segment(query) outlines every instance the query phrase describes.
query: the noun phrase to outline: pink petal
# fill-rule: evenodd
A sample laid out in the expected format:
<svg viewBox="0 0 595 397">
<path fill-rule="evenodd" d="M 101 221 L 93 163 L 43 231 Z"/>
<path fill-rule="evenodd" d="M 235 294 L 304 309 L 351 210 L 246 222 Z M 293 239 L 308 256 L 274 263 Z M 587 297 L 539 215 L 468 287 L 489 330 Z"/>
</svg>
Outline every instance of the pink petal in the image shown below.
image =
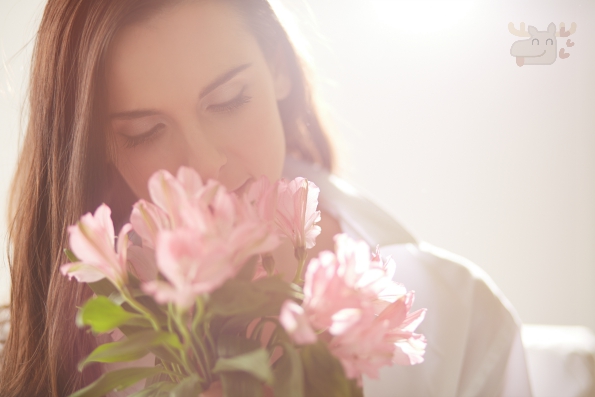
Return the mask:
<svg viewBox="0 0 595 397">
<path fill-rule="evenodd" d="M 396 347 L 393 357 L 393 363 L 400 365 L 413 365 L 421 363 L 424 361 L 425 347 L 426 349 L 427 341 L 423 335 L 413 334 L 412 337 L 404 341 L 395 343 Z"/>
<path fill-rule="evenodd" d="M 193 168 L 181 166 L 177 173 L 177 178 L 180 182 L 189 198 L 197 196 L 200 192 L 204 185 L 202 180 L 200 176 Z"/>
<path fill-rule="evenodd" d="M 302 307 L 290 300 L 286 300 L 283 305 L 279 317 L 279 321 L 287 332 L 297 344 L 311 344 L 317 342 L 317 336 L 309 323 Z"/>
<path fill-rule="evenodd" d="M 143 245 L 154 249 L 157 234 L 160 230 L 169 229 L 170 227 L 170 223 L 168 215 L 160 208 L 151 203 L 141 200 L 134 204 L 130 219 L 135 231 L 143 239 Z"/>
<path fill-rule="evenodd" d="M 70 248 L 79 259 L 84 262 L 97 264 L 104 263 L 111 263 L 115 258 L 113 228 L 113 224 L 106 229 L 103 224 L 104 220 L 100 221 L 96 219 L 90 214 L 85 214 L 80 220 L 77 225 L 70 226 L 68 229 L 70 236 Z"/>
<path fill-rule="evenodd" d="M 180 209 L 188 205 L 186 193 L 181 183 L 168 172 L 164 170 L 160 170 L 153 174 L 150 178 L 148 183 L 149 191 L 152 201 L 169 215 L 173 224 L 173 226 L 182 224 L 183 219 L 180 214 Z"/>
<path fill-rule="evenodd" d="M 78 282 L 89 283 L 95 282 L 100 280 L 106 277 L 106 275 L 94 266 L 88 265 L 79 262 L 62 265 L 60 268 L 62 274 L 69 277 L 69 279 L 75 278 Z"/>
<path fill-rule="evenodd" d="M 130 223 L 126 223 L 122 228 L 118 235 L 117 248 L 117 252 L 119 263 L 122 267 L 122 273 L 126 272 L 127 251 L 129 243 L 128 234 L 132 229 L 132 225 Z"/>
<path fill-rule="evenodd" d="M 112 241 L 115 235 L 114 230 L 113 223 L 111 217 L 111 210 L 106 204 L 101 204 L 96 210 L 93 217 L 97 221 L 99 226 L 106 232 L 108 238 Z"/>
<path fill-rule="evenodd" d="M 158 271 L 156 263 L 154 250 L 145 247 L 133 246 L 128 247 L 128 261 L 130 262 L 132 271 L 140 280 L 144 282 L 156 279 Z"/>
<path fill-rule="evenodd" d="M 402 298 L 391 304 L 380 313 L 378 317 L 378 321 L 388 321 L 388 328 L 392 329 L 400 326 L 406 318 L 408 309 L 404 298 Z"/>
<path fill-rule="evenodd" d="M 342 309 L 335 313 L 332 317 L 333 322 L 329 330 L 332 335 L 339 335 L 344 333 L 350 328 L 356 324 L 362 318 L 363 314 L 361 309 L 351 308 L 345 308 L 347 309 Z"/>
<path fill-rule="evenodd" d="M 401 326 L 404 331 L 413 332 L 422 321 L 424 320 L 427 309 L 423 308 L 425 309 L 420 309 L 414 312 L 409 314 Z"/>
<path fill-rule="evenodd" d="M 164 281 L 156 280 L 141 285 L 142 290 L 149 295 L 153 295 L 156 301 L 161 304 L 170 303 L 174 303 L 183 310 L 191 307 L 196 296 L 186 291 L 175 288 L 170 284 Z"/>
</svg>

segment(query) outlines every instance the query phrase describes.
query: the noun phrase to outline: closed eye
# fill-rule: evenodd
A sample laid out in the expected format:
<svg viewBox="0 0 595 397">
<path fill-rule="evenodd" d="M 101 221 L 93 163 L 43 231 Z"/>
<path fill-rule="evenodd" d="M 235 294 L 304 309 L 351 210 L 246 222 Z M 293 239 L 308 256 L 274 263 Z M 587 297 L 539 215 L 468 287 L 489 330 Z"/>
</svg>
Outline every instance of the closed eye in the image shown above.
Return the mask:
<svg viewBox="0 0 595 397">
<path fill-rule="evenodd" d="M 238 96 L 227 102 L 220 104 L 214 104 L 207 107 L 207 110 L 218 113 L 221 112 L 230 112 L 240 107 L 246 103 L 250 102 L 252 98 L 251 96 L 247 96 L 243 94 L 246 87 L 244 87 Z"/>
<path fill-rule="evenodd" d="M 153 141 L 159 137 L 166 126 L 162 123 L 159 123 L 152 128 L 148 131 L 139 135 L 131 136 L 125 134 L 121 134 L 124 140 L 124 146 L 127 148 L 133 148 L 139 145 L 149 143 Z"/>
</svg>

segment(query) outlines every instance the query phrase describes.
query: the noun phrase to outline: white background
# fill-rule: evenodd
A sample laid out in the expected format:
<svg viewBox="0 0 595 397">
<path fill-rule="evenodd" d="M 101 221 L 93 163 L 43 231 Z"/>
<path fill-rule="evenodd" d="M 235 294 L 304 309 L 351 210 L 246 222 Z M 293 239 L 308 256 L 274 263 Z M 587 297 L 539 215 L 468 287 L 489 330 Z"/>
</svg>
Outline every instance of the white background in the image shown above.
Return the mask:
<svg viewBox="0 0 595 397">
<path fill-rule="evenodd" d="M 280 0 L 294 17 L 290 21 L 280 14 L 290 30 L 299 29 L 306 41 L 296 41 L 314 66 L 316 86 L 329 121 L 340 157 L 338 172 L 393 214 L 418 238 L 472 259 L 489 273 L 519 311 L 522 321 L 534 323 L 587 325 L 595 330 L 595 33 L 595 1 L 518 1 L 506 0 L 465 1 L 333 0 Z M 6 208 L 6 197 L 18 152 L 17 147 L 25 119 L 22 114 L 31 44 L 44 2 L 37 0 L 0 0 L 0 206 Z M 518 67 L 508 51 L 516 38 L 508 32 L 508 22 L 531 24 L 543 31 L 550 22 L 578 23 L 569 58 L 556 60 L 555 64 Z M 0 274 L 0 301 L 8 298 L 8 274 L 5 263 Z M 558 38 L 559 49 L 566 41 Z"/>
</svg>

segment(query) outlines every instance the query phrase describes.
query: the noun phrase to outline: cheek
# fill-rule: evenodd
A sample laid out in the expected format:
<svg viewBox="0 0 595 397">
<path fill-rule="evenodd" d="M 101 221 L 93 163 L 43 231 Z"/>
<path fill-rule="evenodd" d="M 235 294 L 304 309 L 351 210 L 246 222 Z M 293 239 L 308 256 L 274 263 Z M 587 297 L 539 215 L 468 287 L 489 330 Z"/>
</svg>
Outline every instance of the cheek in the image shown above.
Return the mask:
<svg viewBox="0 0 595 397">
<path fill-rule="evenodd" d="M 253 176 L 257 177 L 264 174 L 271 180 L 275 180 L 281 177 L 285 155 L 285 139 L 282 122 L 279 114 L 276 101 L 272 97 L 267 100 L 251 104 L 254 105 L 242 120 L 236 127 L 237 134 L 233 134 L 229 139 L 230 150 Z"/>
<path fill-rule="evenodd" d="M 116 167 L 137 197 L 147 200 L 150 200 L 147 184 L 150 177 L 158 170 L 164 169 L 175 175 L 179 167 L 184 165 L 182 161 L 183 155 L 176 146 L 175 142 L 166 142 L 146 148 L 138 148 L 130 149 L 122 147 L 117 149 Z"/>
</svg>

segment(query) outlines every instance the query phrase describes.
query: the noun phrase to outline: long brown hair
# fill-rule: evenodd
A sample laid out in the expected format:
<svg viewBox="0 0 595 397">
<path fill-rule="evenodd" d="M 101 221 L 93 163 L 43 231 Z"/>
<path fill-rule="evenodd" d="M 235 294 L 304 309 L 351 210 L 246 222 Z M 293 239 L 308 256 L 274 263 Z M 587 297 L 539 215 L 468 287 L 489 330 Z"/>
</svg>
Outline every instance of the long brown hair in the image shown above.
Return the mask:
<svg viewBox="0 0 595 397">
<path fill-rule="evenodd" d="M 85 212 L 94 210 L 103 200 L 114 206 L 114 218 L 125 218 L 130 210 L 130 193 L 109 161 L 105 135 L 101 129 L 100 93 L 104 57 L 111 40 L 123 25 L 178 1 L 156 0 L 48 0 L 37 36 L 32 63 L 29 98 L 29 121 L 14 181 L 10 205 L 9 252 L 12 285 L 10 306 L 11 325 L 0 368 L 0 392 L 2 396 L 65 396 L 96 379 L 101 373 L 101 367 L 91 366 L 80 374 L 77 370 L 77 363 L 96 346 L 96 338 L 75 326 L 76 309 L 92 294 L 86 285 L 68 281 L 59 271 L 59 266 L 66 261 L 63 252 L 67 239 L 67 226 L 72 224 Z M 266 0 L 225 0 L 238 10 L 266 56 L 281 55 L 286 62 L 293 81 L 292 93 L 278 104 L 286 136 L 288 154 L 319 164 L 330 170 L 332 165 L 331 149 L 316 112 L 304 67 L 283 28 Z"/>
</svg>

